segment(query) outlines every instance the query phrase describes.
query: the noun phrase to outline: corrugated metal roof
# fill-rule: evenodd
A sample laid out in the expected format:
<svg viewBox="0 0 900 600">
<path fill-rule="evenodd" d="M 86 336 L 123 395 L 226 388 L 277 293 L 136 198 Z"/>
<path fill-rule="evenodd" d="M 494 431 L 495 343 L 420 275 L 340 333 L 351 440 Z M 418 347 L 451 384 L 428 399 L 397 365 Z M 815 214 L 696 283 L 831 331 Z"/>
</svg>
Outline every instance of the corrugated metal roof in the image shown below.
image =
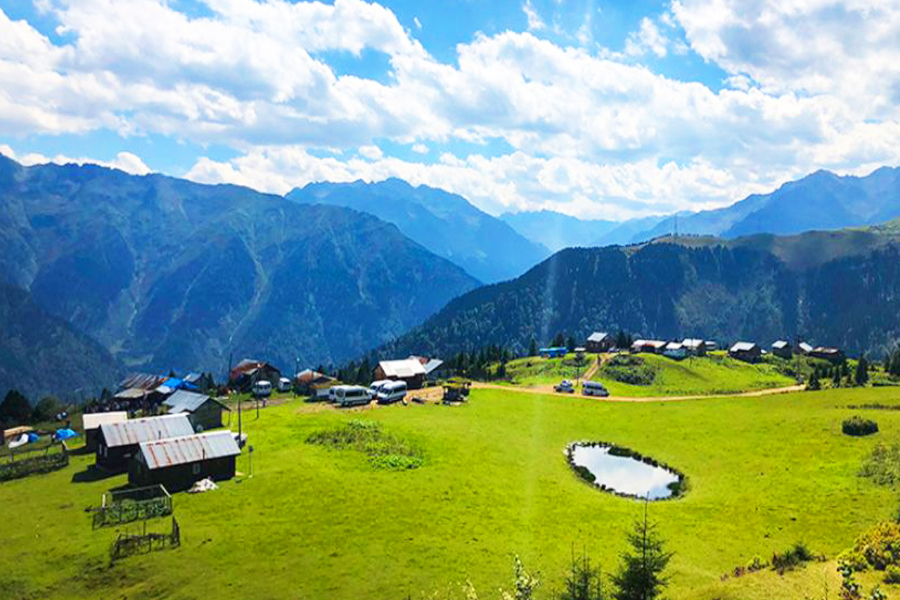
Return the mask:
<svg viewBox="0 0 900 600">
<path fill-rule="evenodd" d="M 693 350 L 698 349 L 706 344 L 702 339 L 687 338 L 683 340 L 682 345 L 686 348 Z"/>
<path fill-rule="evenodd" d="M 100 426 L 104 439 L 108 447 L 116 447 L 137 444 L 144 442 L 181 436 L 192 435 L 194 431 L 186 415 L 182 414 L 168 415 L 129 420 L 117 423 L 105 423 Z"/>
<path fill-rule="evenodd" d="M 424 364 L 424 369 L 426 374 L 430 374 L 435 370 L 441 367 L 444 363 L 444 361 L 437 359 L 432 359 Z"/>
<path fill-rule="evenodd" d="M 119 385 L 119 389 L 138 388 L 148 390 L 156 388 L 169 377 L 164 376 L 144 373 L 132 373 L 125 378 Z"/>
<path fill-rule="evenodd" d="M 597 342 L 597 343 L 601 342 L 607 338 L 608 334 L 604 332 L 593 332 L 587 339 L 588 342 Z"/>
<path fill-rule="evenodd" d="M 216 431 L 141 443 L 140 450 L 143 461 L 150 470 L 205 460 L 240 455 L 240 450 L 231 431 Z"/>
<path fill-rule="evenodd" d="M 399 378 L 410 378 L 419 375 L 425 375 L 426 372 L 424 367 L 418 359 L 404 359 L 402 360 L 382 361 L 379 363 L 386 377 L 390 378 L 394 377 Z"/>
<path fill-rule="evenodd" d="M 639 347 L 648 346 L 656 348 L 662 348 L 666 346 L 668 342 L 657 340 L 652 340 L 638 339 L 633 342 L 632 347 Z"/>
<path fill-rule="evenodd" d="M 203 404 L 209 401 L 215 402 L 227 410 L 229 409 L 216 400 L 211 398 L 207 395 L 197 393 L 184 390 L 179 390 L 163 401 L 163 404 L 170 407 L 169 414 L 175 414 L 185 412 L 193 412 L 200 408 Z"/>
<path fill-rule="evenodd" d="M 148 392 L 148 390 L 141 388 L 129 388 L 119 392 L 115 394 L 114 398 L 124 400 L 142 399 Z"/>
<path fill-rule="evenodd" d="M 730 352 L 746 352 L 751 351 L 757 347 L 756 343 L 748 342 L 737 342 L 731 347 Z"/>
<path fill-rule="evenodd" d="M 118 411 L 116 412 L 92 413 L 85 414 L 82 416 L 83 428 L 85 431 L 99 428 L 104 423 L 114 423 L 126 421 L 128 417 L 128 413 L 124 411 Z"/>
<path fill-rule="evenodd" d="M 772 344 L 772 348 L 775 349 L 780 349 L 787 348 L 790 344 L 786 341 L 782 340 L 778 340 Z"/>
</svg>

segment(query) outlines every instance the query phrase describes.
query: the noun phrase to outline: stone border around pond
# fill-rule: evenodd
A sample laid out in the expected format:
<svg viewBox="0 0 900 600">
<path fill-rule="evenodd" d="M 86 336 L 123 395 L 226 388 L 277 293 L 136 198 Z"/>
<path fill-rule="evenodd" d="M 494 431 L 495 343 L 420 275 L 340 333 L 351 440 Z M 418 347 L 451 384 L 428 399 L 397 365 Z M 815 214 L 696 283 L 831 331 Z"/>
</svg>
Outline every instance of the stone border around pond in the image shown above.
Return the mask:
<svg viewBox="0 0 900 600">
<path fill-rule="evenodd" d="M 606 493 L 623 498 L 638 500 L 646 500 L 646 497 L 617 491 L 603 484 L 596 483 L 596 479 L 587 468 L 575 464 L 573 455 L 575 447 L 609 448 L 609 455 L 630 458 L 651 466 L 663 469 L 678 477 L 678 481 L 668 486 L 672 493 L 669 497 L 648 500 L 652 502 L 660 502 L 681 499 L 688 491 L 688 478 L 680 471 L 666 464 L 627 448 L 609 442 L 587 441 L 576 441 L 568 444 L 564 452 L 568 464 L 575 474 L 580 480 L 594 488 Z"/>
</svg>

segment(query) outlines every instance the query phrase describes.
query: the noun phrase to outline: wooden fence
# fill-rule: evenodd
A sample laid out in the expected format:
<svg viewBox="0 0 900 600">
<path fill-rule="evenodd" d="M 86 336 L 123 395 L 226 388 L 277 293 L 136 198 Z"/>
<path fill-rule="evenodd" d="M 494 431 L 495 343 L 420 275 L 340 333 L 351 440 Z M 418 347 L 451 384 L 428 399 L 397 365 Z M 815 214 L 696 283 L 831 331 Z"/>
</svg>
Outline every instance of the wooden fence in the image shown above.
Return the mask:
<svg viewBox="0 0 900 600">
<path fill-rule="evenodd" d="M 142 520 L 147 520 L 170 515 L 174 512 L 172 498 L 163 485 L 156 485 L 146 487 L 116 491 L 104 493 L 101 507 L 95 510 L 92 517 L 92 528 L 96 529 L 108 526 L 115 526 Z"/>
<path fill-rule="evenodd" d="M 171 531 L 167 533 L 146 532 L 146 520 L 143 524 L 143 534 L 131 534 L 123 533 L 118 536 L 111 547 L 110 554 L 112 562 L 137 554 L 143 554 L 180 546 L 181 540 L 180 526 L 173 516 L 171 524 Z"/>
<path fill-rule="evenodd" d="M 51 472 L 68 466 L 69 462 L 68 452 L 64 443 L 51 445 L 41 449 L 20 451 L 10 454 L 7 460 L 0 463 L 0 482 L 7 481 L 35 474 Z"/>
</svg>

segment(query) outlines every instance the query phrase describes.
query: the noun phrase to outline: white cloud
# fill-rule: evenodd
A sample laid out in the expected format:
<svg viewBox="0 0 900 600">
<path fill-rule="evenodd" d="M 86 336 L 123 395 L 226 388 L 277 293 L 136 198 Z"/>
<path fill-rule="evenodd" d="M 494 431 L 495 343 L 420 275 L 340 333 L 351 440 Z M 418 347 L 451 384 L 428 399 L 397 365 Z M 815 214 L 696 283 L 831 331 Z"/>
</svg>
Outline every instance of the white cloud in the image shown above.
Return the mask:
<svg viewBox="0 0 900 600">
<path fill-rule="evenodd" d="M 522 9 L 526 16 L 527 20 L 527 26 L 529 31 L 536 31 L 544 29 L 546 26 L 533 4 L 530 0 L 526 0 L 522 5 Z"/>
<path fill-rule="evenodd" d="M 418 17 L 414 17 L 414 23 L 417 28 L 418 29 L 422 29 L 422 24 Z"/>
<path fill-rule="evenodd" d="M 242 152 L 233 162 L 197 161 L 190 172 L 194 179 L 243 182 L 274 191 L 310 180 L 399 176 L 464 193 L 489 210 L 567 205 L 594 216 L 639 214 L 671 208 L 698 208 L 725 203 L 821 167 L 851 173 L 900 160 L 900 11 L 895 2 L 804 0 L 754 3 L 747 0 L 677 0 L 669 13 L 643 20 L 626 42 L 625 54 L 596 54 L 589 10 L 584 17 L 578 48 L 559 45 L 524 31 L 482 35 L 457 46 L 456 62 L 442 63 L 432 57 L 387 7 L 358 0 L 337 0 L 332 4 L 278 0 L 203 0 L 210 16 L 190 18 L 164 0 L 46 0 L 49 17 L 58 19 L 65 43 L 56 45 L 24 21 L 12 22 L 0 8 L 0 135 L 83 133 L 104 128 L 126 135 L 159 134 L 200 144 L 221 143 Z M 727 71 L 726 88 L 716 92 L 703 84 L 664 77 L 634 62 L 634 56 L 685 52 L 681 33 L 693 51 Z M 378 79 L 336 74 L 322 57 L 323 50 L 359 54 L 366 48 L 389 56 L 390 76 Z M 391 140 L 438 161 L 434 164 L 409 163 L 384 155 L 375 140 Z M 458 155 L 447 151 L 458 141 L 508 148 L 503 156 Z M 147 165 L 121 154 L 115 162 L 136 173 Z M 317 159 L 308 149 L 327 149 L 335 156 Z"/>
<path fill-rule="evenodd" d="M 151 173 L 151 169 L 145 164 L 141 158 L 132 153 L 124 151 L 117 153 L 116 158 L 110 161 L 105 161 L 86 157 L 74 158 L 59 154 L 52 157 L 48 157 L 39 153 L 28 153 L 21 155 L 17 154 L 11 146 L 4 144 L 0 144 L 0 153 L 16 161 L 25 166 L 29 166 L 54 163 L 59 165 L 72 164 L 80 165 L 91 164 L 117 169 L 133 175 L 145 175 Z"/>
<path fill-rule="evenodd" d="M 641 56 L 649 52 L 660 58 L 667 56 L 667 48 L 669 41 L 656 24 L 656 23 L 649 18 L 645 17 L 641 20 L 638 31 L 631 33 L 626 41 L 625 54 L 632 56 Z"/>
<path fill-rule="evenodd" d="M 368 145 L 359 148 L 358 151 L 361 156 L 370 160 L 378 160 L 382 158 L 383 154 L 382 150 L 378 146 L 372 145 Z"/>
</svg>

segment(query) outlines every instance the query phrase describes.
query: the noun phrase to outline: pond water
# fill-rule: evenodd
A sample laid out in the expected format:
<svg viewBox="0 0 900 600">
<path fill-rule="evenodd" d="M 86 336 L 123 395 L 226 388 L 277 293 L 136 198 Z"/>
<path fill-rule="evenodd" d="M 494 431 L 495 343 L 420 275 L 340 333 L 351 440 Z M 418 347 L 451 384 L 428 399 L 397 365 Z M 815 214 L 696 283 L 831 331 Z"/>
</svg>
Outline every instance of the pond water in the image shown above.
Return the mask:
<svg viewBox="0 0 900 600">
<path fill-rule="evenodd" d="M 651 465 L 631 457 L 610 455 L 610 446 L 576 444 L 571 449 L 570 453 L 572 465 L 586 468 L 596 478 L 595 485 L 602 485 L 615 492 L 640 498 L 648 497 L 652 500 L 664 499 L 673 496 L 673 490 L 670 485 L 679 481 L 679 475 L 663 467 Z"/>
</svg>

